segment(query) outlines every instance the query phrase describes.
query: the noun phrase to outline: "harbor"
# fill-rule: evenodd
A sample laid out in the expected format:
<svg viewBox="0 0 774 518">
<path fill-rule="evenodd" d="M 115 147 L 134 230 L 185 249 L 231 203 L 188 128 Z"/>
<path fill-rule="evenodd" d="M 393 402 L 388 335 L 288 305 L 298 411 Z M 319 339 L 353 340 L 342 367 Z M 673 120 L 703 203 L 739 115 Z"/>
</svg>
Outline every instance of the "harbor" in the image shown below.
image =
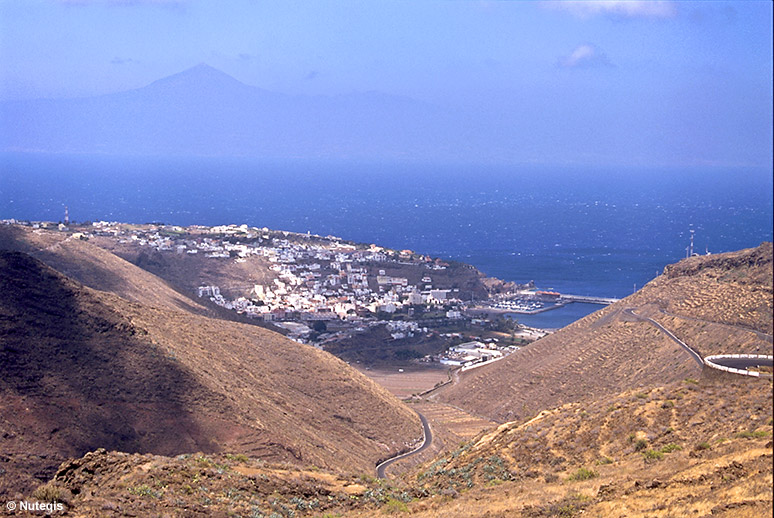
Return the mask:
<svg viewBox="0 0 774 518">
<path fill-rule="evenodd" d="M 550 291 L 524 291 L 490 303 L 471 307 L 467 311 L 473 314 L 506 314 L 535 315 L 562 308 L 573 303 L 593 304 L 606 306 L 621 300 L 616 298 L 566 294 Z"/>
</svg>

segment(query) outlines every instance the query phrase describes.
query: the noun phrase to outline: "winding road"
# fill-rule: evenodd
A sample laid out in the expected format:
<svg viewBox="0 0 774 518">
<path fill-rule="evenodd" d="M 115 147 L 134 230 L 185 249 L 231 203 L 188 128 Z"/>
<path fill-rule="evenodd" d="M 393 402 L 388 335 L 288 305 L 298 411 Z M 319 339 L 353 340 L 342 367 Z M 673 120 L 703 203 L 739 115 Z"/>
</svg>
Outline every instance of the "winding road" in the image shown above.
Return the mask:
<svg viewBox="0 0 774 518">
<path fill-rule="evenodd" d="M 413 450 L 402 454 L 397 455 L 383 461 L 376 466 L 377 477 L 381 479 L 386 479 L 385 469 L 397 461 L 419 453 L 428 448 L 432 443 L 432 432 L 428 422 L 424 415 L 415 410 L 421 421 L 423 426 L 423 442 L 420 446 Z"/>
<path fill-rule="evenodd" d="M 710 356 L 703 358 L 699 354 L 656 321 L 650 318 L 640 316 L 635 313 L 633 308 L 628 308 L 622 311 L 640 321 L 645 321 L 649 322 L 677 343 L 692 356 L 692 357 L 702 368 L 706 366 L 712 368 L 727 371 L 736 374 L 762 378 L 772 378 L 772 374 L 767 372 L 760 372 L 749 369 L 762 366 L 771 367 L 774 362 L 771 356 L 765 355 L 735 354 L 725 354 Z M 767 338 L 769 335 L 762 334 Z"/>
<path fill-rule="evenodd" d="M 640 321 L 647 321 L 664 333 L 671 339 L 679 345 L 686 351 L 688 352 L 701 368 L 703 368 L 705 364 L 703 359 L 700 354 L 699 354 L 677 337 L 670 331 L 654 320 L 650 318 L 641 316 L 634 313 L 634 308 L 628 308 L 622 311 Z"/>
</svg>

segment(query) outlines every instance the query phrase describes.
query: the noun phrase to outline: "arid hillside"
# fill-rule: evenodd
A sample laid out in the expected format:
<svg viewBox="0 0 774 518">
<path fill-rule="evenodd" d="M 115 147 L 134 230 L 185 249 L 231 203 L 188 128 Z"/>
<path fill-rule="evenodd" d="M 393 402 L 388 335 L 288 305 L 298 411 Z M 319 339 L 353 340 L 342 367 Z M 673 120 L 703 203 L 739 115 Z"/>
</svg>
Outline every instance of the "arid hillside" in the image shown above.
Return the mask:
<svg viewBox="0 0 774 518">
<path fill-rule="evenodd" d="M 665 272 L 636 293 L 522 349 L 503 360 L 462 374 L 459 382 L 441 392 L 438 399 L 500 422 L 526 420 L 542 410 L 567 403 L 600 398 L 640 387 L 651 387 L 701 375 L 701 367 L 677 344 L 643 317 L 651 318 L 669 330 L 703 356 L 724 353 L 743 353 L 772 354 L 772 243 L 765 243 L 758 248 L 725 254 L 689 258 L 666 268 Z"/>
<path fill-rule="evenodd" d="M 633 296 L 522 350 L 522 360 L 505 373 L 485 366 L 465 376 L 449 392 L 467 389 L 480 402 L 459 398 L 464 404 L 502 417 L 515 409 L 516 417 L 455 447 L 444 446 L 438 456 L 391 481 L 376 480 L 370 462 L 381 451 L 403 447 L 400 437 L 417 437 L 418 426 L 412 413 L 326 354 L 312 351 L 260 329 L 137 304 L 81 287 L 21 253 L 2 254 L 2 293 L 15 297 L 2 305 L 3 362 L 16 368 L 12 389 L 4 378 L 2 409 L 3 470 L 26 475 L 27 487 L 15 496 L 64 504 L 69 516 L 152 516 L 369 517 L 387 514 L 425 518 L 597 516 L 655 518 L 678 516 L 753 518 L 772 514 L 772 381 L 699 368 L 695 361 L 644 317 L 655 319 L 704 355 L 717 352 L 771 352 L 771 244 L 756 249 L 680 262 Z M 88 435 L 84 422 L 102 425 L 102 442 L 112 451 L 98 450 L 51 468 L 66 447 Z M 430 400 L 415 405 L 430 414 L 435 403 Z M 84 378 L 63 376 L 62 372 L 84 372 Z M 155 448 L 137 447 L 143 440 L 154 441 Z M 35 488 L 33 477 L 49 480 Z M 501 370 L 511 359 L 492 364 Z"/>
<path fill-rule="evenodd" d="M 685 380 L 646 390 L 630 391 L 585 403 L 575 403 L 548 410 L 525 423 L 506 423 L 421 466 L 398 480 L 377 480 L 363 473 L 338 473 L 268 463 L 238 455 L 184 455 L 177 458 L 99 451 L 63 464 L 53 479 L 33 492 L 32 498 L 64 501 L 71 516 L 159 516 L 368 517 L 390 515 L 424 518 L 522 518 L 594 516 L 624 518 L 664 518 L 678 516 L 753 518 L 772 515 L 772 393 L 770 380 L 722 376 Z"/>
<path fill-rule="evenodd" d="M 0 466 L 2 473 L 0 495 L 28 490 L 52 475 L 59 463 L 100 447 L 113 450 L 171 455 L 196 452 L 229 452 L 296 464 L 342 470 L 370 471 L 378 460 L 404 448 L 423 433 L 417 416 L 383 389 L 332 356 L 257 327 L 217 320 L 163 307 L 151 307 L 87 288 L 24 253 L 0 251 L 0 363 L 4 370 L 0 386 Z"/>
<path fill-rule="evenodd" d="M 772 381 L 721 374 L 696 380 L 691 378 L 650 389 L 629 391 L 597 400 L 569 404 L 542 412 L 526 423 L 506 423 L 419 469 L 405 481 L 436 497 L 412 505 L 412 515 L 426 518 L 482 516 L 537 517 L 570 517 L 574 516 L 639 517 L 696 516 L 758 517 L 771 515 L 772 507 Z"/>
<path fill-rule="evenodd" d="M 97 290 L 111 292 L 127 300 L 161 308 L 184 310 L 199 314 L 207 314 L 207 310 L 189 298 L 177 292 L 163 280 L 105 250 L 88 242 L 75 238 L 71 234 L 14 225 L 0 225 L 0 250 L 10 250 L 23 252 L 31 255 L 54 269 L 86 286 Z"/>
</svg>

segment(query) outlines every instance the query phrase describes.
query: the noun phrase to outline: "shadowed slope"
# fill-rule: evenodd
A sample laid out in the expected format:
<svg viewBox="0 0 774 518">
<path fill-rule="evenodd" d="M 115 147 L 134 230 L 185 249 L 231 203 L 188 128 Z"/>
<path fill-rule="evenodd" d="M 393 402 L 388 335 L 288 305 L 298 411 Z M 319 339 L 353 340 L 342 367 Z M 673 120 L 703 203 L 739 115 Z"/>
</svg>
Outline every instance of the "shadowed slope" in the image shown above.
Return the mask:
<svg viewBox="0 0 774 518">
<path fill-rule="evenodd" d="M 3 455 L 0 466 L 14 477 L 3 477 L 3 493 L 30 485 L 30 477 L 46 478 L 61 460 L 100 447 L 125 451 L 170 454 L 198 451 L 236 451 L 271 459 L 343 469 L 371 470 L 376 461 L 422 435 L 416 415 L 371 381 L 329 355 L 257 327 L 221 321 L 170 310 L 147 307 L 88 289 L 61 275 L 24 253 L 1 251 L 0 256 L 0 363 L 5 371 L 0 384 L 0 433 Z"/>
<path fill-rule="evenodd" d="M 98 247 L 67 234 L 43 230 L 34 230 L 20 226 L 0 225 L 0 249 L 13 250 L 28 253 L 63 274 L 93 289 L 114 293 L 124 299 L 162 308 L 183 310 L 206 315 L 206 309 L 173 289 L 163 280 Z"/>
</svg>

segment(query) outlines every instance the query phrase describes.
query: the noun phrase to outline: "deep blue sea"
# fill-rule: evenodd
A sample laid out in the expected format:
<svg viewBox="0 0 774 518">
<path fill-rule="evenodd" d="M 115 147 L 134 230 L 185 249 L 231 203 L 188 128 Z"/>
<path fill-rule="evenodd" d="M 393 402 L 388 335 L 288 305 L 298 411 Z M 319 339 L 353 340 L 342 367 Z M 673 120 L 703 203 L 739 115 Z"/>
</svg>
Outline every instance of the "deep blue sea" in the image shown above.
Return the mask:
<svg viewBox="0 0 774 518">
<path fill-rule="evenodd" d="M 668 264 L 685 257 L 690 228 L 695 230 L 695 251 L 716 253 L 754 246 L 772 238 L 772 171 L 755 169 L 639 169 L 526 166 L 484 166 L 290 161 L 269 163 L 245 159 L 195 158 L 140 158 L 0 153 L 0 219 L 62 220 L 67 204 L 71 219 L 215 225 L 233 223 L 318 234 L 406 249 L 470 263 L 489 275 L 519 282 L 534 281 L 540 288 L 575 294 L 622 297 L 648 282 Z M 519 321 L 552 327 L 562 325 L 598 307 L 578 304 Z"/>
</svg>

